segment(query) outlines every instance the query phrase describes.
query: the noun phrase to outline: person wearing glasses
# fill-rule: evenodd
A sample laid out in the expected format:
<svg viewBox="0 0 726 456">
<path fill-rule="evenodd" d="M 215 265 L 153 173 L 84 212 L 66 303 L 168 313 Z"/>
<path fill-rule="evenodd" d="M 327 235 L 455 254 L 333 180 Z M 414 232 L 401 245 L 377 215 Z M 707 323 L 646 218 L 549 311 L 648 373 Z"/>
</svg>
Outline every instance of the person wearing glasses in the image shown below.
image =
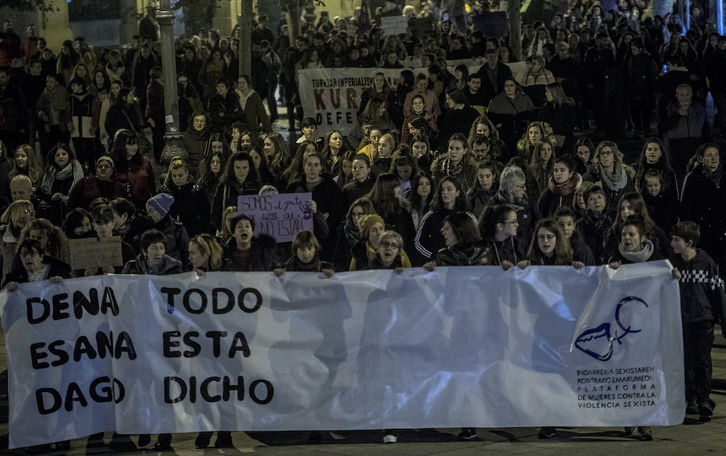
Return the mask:
<svg viewBox="0 0 726 456">
<path fill-rule="evenodd" d="M 18 250 L 21 265 L 8 273 L 3 282 L 3 289 L 9 292 L 13 292 L 17 290 L 19 284 L 49 280 L 53 283 L 61 283 L 63 279 L 67 279 L 71 277 L 70 265 L 44 254 L 40 243 L 33 239 L 27 239 L 20 243 Z M 53 451 L 68 451 L 70 447 L 70 439 L 49 444 L 35 446 L 27 449 L 27 454 L 44 454 Z"/>
<path fill-rule="evenodd" d="M 357 271 L 371 269 L 370 266 L 380 251 L 381 236 L 386 232 L 385 223 L 382 217 L 374 213 L 361 216 L 358 220 L 358 226 L 360 233 L 360 240 L 355 244 L 351 250 L 351 259 L 348 271 Z M 402 239 L 398 245 L 397 255 L 400 256 L 403 267 L 407 268 L 411 267 L 411 262 L 407 254 L 402 246 Z"/>
<path fill-rule="evenodd" d="M 368 270 L 385 269 L 393 269 L 397 274 L 401 274 L 404 268 L 407 267 L 404 263 L 404 259 L 402 254 L 403 240 L 402 236 L 391 229 L 383 233 L 380 237 L 375 257 L 371 261 L 366 269 Z"/>
<path fill-rule="evenodd" d="M 632 168 L 623 163 L 623 154 L 615 143 L 611 141 L 603 141 L 597 147 L 595 151 L 595 162 L 590 170 L 583 177 L 584 181 L 593 182 L 602 187 L 605 195 L 608 207 L 611 212 L 610 216 L 615 214 L 611 211 L 617 210 L 618 203 L 624 194 L 636 191 L 634 180 L 635 172 Z"/>
<path fill-rule="evenodd" d="M 21 261 L 21 266 L 16 268 L 8 273 L 3 284 L 3 289 L 11 292 L 16 290 L 19 284 L 24 283 L 41 281 L 49 279 L 54 283 L 60 283 L 62 279 L 70 278 L 70 265 L 52 257 L 44 254 L 40 242 L 34 239 L 26 239 L 19 244 L 18 255 Z"/>
<path fill-rule="evenodd" d="M 500 180 L 499 191 L 491 198 L 490 205 L 503 205 L 508 206 L 516 212 L 519 225 L 516 235 L 522 246 L 527 245 L 532 235 L 534 225 L 540 217 L 539 210 L 535 201 L 531 200 L 527 193 L 528 188 L 526 184 L 527 180 L 523 170 L 516 166 L 508 166 L 502 172 Z"/>
<path fill-rule="evenodd" d="M 608 257 L 606 246 L 606 238 L 610 228 L 613 223 L 608 211 L 608 205 L 604 189 L 599 185 L 592 185 L 583 195 L 587 208 L 583 217 L 577 221 L 577 230 L 583 235 L 585 242 L 592 252 L 594 256 L 596 265 L 604 265 Z"/>
<path fill-rule="evenodd" d="M 387 230 L 382 232 L 378 238 L 377 246 L 373 257 L 364 269 L 367 270 L 394 270 L 396 274 L 401 274 L 404 268 L 411 267 L 407 259 L 403 250 L 403 239 L 400 234 L 391 230 Z M 373 355 L 377 359 L 381 359 L 379 351 L 375 348 L 379 348 L 385 346 L 386 342 L 386 336 L 375 331 L 371 331 L 368 336 L 377 342 L 369 344 L 361 344 L 367 348 L 363 348 L 360 358 Z M 388 444 L 392 444 L 397 442 L 397 432 L 393 429 L 383 429 L 383 443 Z M 380 217 L 375 216 L 366 216 L 371 220 L 375 219 L 376 223 L 383 227 Z M 368 352 L 373 347 L 372 352 Z"/>
<path fill-rule="evenodd" d="M 502 266 L 505 270 L 520 262 L 524 257 L 517 235 L 519 224 L 517 214 L 512 208 L 506 205 L 490 205 L 484 210 L 479 227 L 479 231 L 483 246 L 489 249 L 490 260 L 490 264 Z"/>
</svg>

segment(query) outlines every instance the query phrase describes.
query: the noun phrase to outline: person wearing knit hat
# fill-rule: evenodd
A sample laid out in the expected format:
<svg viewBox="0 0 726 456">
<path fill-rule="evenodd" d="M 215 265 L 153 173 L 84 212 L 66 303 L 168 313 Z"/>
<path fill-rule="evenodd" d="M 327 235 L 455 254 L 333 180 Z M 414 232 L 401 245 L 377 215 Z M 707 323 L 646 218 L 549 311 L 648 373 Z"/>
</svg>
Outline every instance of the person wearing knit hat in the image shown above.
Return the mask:
<svg viewBox="0 0 726 456">
<path fill-rule="evenodd" d="M 96 160 L 95 164 L 94 173 L 81 179 L 72 188 L 69 193 L 68 206 L 71 210 L 80 207 L 89 211 L 93 201 L 101 197 L 111 200 L 126 196 L 127 192 L 124 184 L 117 180 L 113 179 L 115 168 L 115 164 L 112 158 L 108 156 L 102 156 Z"/>
<path fill-rule="evenodd" d="M 361 217 L 358 222 L 358 227 L 362 238 L 368 238 L 370 230 L 374 225 L 378 224 L 384 225 L 384 221 L 382 217 L 376 214 L 369 214 Z"/>
<path fill-rule="evenodd" d="M 164 233 L 167 239 L 166 248 L 166 254 L 177 260 L 182 262 L 183 267 L 188 266 L 188 252 L 189 236 L 185 227 L 180 223 L 171 217 L 169 213 L 171 206 L 174 202 L 174 197 L 166 193 L 160 193 L 147 200 L 146 209 L 148 215 L 149 221 L 153 224 L 153 228 Z"/>
<path fill-rule="evenodd" d="M 375 256 L 378 250 L 380 237 L 386 230 L 384 220 L 380 215 L 375 214 L 363 215 L 358 222 L 359 230 L 361 234 L 361 238 L 359 242 L 354 245 L 352 249 L 352 258 L 349 269 L 351 271 L 357 271 L 366 269 Z M 402 248 L 400 252 L 403 260 L 403 267 L 411 267 L 411 262 L 405 251 Z"/>
<path fill-rule="evenodd" d="M 105 162 L 109 165 L 112 172 L 115 171 L 115 164 L 113 160 L 110 156 L 106 155 L 99 157 L 96 161 L 95 165 L 96 169 L 101 162 Z"/>
<path fill-rule="evenodd" d="M 147 212 L 154 222 L 157 223 L 167 215 L 174 200 L 173 196 L 165 193 L 160 193 L 151 198 L 147 202 Z"/>
</svg>

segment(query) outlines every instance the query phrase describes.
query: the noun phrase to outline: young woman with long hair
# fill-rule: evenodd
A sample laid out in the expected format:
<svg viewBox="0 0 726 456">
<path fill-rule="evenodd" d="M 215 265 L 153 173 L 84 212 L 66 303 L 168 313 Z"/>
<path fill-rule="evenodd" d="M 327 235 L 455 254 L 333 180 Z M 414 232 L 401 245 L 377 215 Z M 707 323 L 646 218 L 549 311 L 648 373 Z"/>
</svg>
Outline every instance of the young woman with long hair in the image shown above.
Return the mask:
<svg viewBox="0 0 726 456">
<path fill-rule="evenodd" d="M 553 160 L 554 164 L 552 168 L 552 173 L 548 176 L 545 188 L 541 193 L 537 204 L 541 215 L 545 217 L 552 217 L 557 209 L 561 207 L 572 207 L 576 189 L 582 182 L 582 178 L 575 170 L 575 160 L 568 154 Z"/>
<path fill-rule="evenodd" d="M 17 175 L 27 175 L 35 185 L 40 182 L 43 172 L 40 160 L 37 153 L 33 147 L 27 144 L 23 144 L 16 149 L 9 174 L 8 175 L 8 179 L 10 180 Z"/>
<path fill-rule="evenodd" d="M 154 172 L 149 159 L 140 149 L 137 137 L 134 133 L 127 130 L 118 131 L 110 154 L 115 166 L 113 179 L 123 183 L 126 187 L 126 192 L 129 198 L 138 209 L 144 209 L 148 199 L 156 193 L 156 185 Z"/>
<path fill-rule="evenodd" d="M 645 141 L 638 161 L 631 166 L 635 169 L 635 186 L 639 192 L 645 193 L 646 180 L 645 177 L 648 172 L 652 170 L 656 170 L 660 173 L 663 183 L 660 191 L 672 198 L 678 198 L 680 194 L 678 182 L 675 171 L 671 168 L 668 156 L 664 149 L 663 144 L 658 138 L 652 137 Z"/>
<path fill-rule="evenodd" d="M 477 163 L 477 181 L 473 187 L 467 192 L 467 204 L 468 210 L 474 214 L 478 219 L 484 211 L 497 191 L 499 186 L 499 179 L 501 172 L 501 166 L 496 162 L 489 160 L 485 160 Z"/>
<path fill-rule="evenodd" d="M 359 220 L 364 216 L 376 213 L 372 203 L 367 198 L 362 198 L 353 202 L 350 206 L 344 222 L 339 225 L 337 241 L 332 260 L 332 262 L 336 271 L 348 271 L 352 257 L 352 249 L 361 240 L 361 233 L 358 226 Z"/>
<path fill-rule="evenodd" d="M 67 205 L 70 192 L 74 185 L 84 177 L 84 171 L 82 166 L 78 161 L 72 149 L 66 144 L 59 144 L 49 152 L 46 161 L 47 165 L 43 176 L 38 194 L 41 201 L 39 209 L 43 216 L 57 226 L 61 225 L 69 209 Z"/>
<path fill-rule="evenodd" d="M 640 193 L 636 192 L 630 192 L 623 195 L 617 205 L 617 211 L 612 224 L 606 236 L 605 248 L 608 254 L 613 255 L 617 250 L 621 235 L 623 225 L 628 216 L 637 215 L 643 218 L 645 229 L 645 233 L 663 257 L 669 258 L 673 256 L 670 246 L 670 240 L 666 232 L 662 229 L 658 227 L 649 214 L 645 201 Z"/>
<path fill-rule="evenodd" d="M 555 160 L 555 156 L 554 147 L 548 141 L 543 141 L 536 144 L 535 145 L 531 156 L 529 160 L 529 170 L 535 178 L 537 183 L 537 188 L 532 190 L 533 196 L 538 197 L 547 187 L 548 182 L 553 173 Z"/>
<path fill-rule="evenodd" d="M 421 219 L 429 212 L 431 203 L 433 199 L 435 190 L 435 182 L 431 176 L 426 171 L 422 170 L 417 173 L 412 179 L 412 183 L 411 190 L 407 198 L 411 206 L 411 211 L 415 226 L 418 229 Z"/>
<path fill-rule="evenodd" d="M 224 209 L 230 206 L 237 207 L 238 196 L 245 195 L 256 195 L 261 187 L 259 177 L 252 158 L 248 153 L 243 152 L 239 152 L 234 154 L 230 157 L 220 178 L 220 182 L 217 188 L 211 211 L 211 223 L 219 230 L 222 225 L 222 213 Z"/>
<path fill-rule="evenodd" d="M 508 206 L 504 205 L 490 205 L 485 210 L 480 220 L 479 229 L 483 244 L 490 249 L 491 261 L 492 265 L 499 265 L 507 269 L 513 265 L 519 263 L 524 257 L 517 236 L 518 220 L 516 212 Z"/>
<path fill-rule="evenodd" d="M 457 179 L 447 175 L 439 183 L 429 212 L 421 219 L 415 239 L 415 246 L 420 258 L 419 263 L 430 261 L 440 249 L 445 247 L 445 240 L 441 232 L 445 218 L 455 212 L 466 211 L 466 205 L 465 192 Z M 467 213 L 476 223 L 476 219 L 472 213 Z"/>
<path fill-rule="evenodd" d="M 573 254 L 573 259 L 583 263 L 587 266 L 592 266 L 596 265 L 594 256 L 591 250 L 585 243 L 582 235 L 577 229 L 577 217 L 575 211 L 570 207 L 562 206 L 554 213 L 554 218 L 571 247 Z"/>
<path fill-rule="evenodd" d="M 386 222 L 386 229 L 394 230 L 403 236 L 405 249 L 412 252 L 414 248 L 413 240 L 416 234 L 416 229 L 413 223 L 413 219 L 409 210 L 407 201 L 400 196 L 400 178 L 396 175 L 392 173 L 385 173 L 378 176 L 370 192 L 365 196 L 372 204 L 376 211 Z"/>
<path fill-rule="evenodd" d="M 468 143 L 465 136 L 460 133 L 454 133 L 448 141 L 448 153 L 436 158 L 431 166 L 433 177 L 439 182 L 445 177 L 453 177 L 458 180 L 461 187 L 464 193 L 475 183 L 476 177 L 476 167 L 471 156 Z"/>
<path fill-rule="evenodd" d="M 528 126 L 526 131 L 517 143 L 517 147 L 518 155 L 528 161 L 532 155 L 535 145 L 539 143 L 547 140 L 543 122 L 531 122 Z"/>
<path fill-rule="evenodd" d="M 339 130 L 332 130 L 327 133 L 323 141 L 323 147 L 321 151 L 321 155 L 323 159 L 324 166 L 328 173 L 335 175 L 338 173 L 340 164 L 338 162 L 343 149 L 343 137 Z"/>
<path fill-rule="evenodd" d="M 584 266 L 584 263 L 573 261 L 573 251 L 566 237 L 555 220 L 549 218 L 540 220 L 535 227 L 534 235 L 528 248 L 527 259 L 519 263 L 519 267 L 525 267 L 531 265 L 556 265 L 565 266 L 572 265 L 578 267 Z"/>
<path fill-rule="evenodd" d="M 552 82 L 546 86 L 545 91 L 546 102 L 539 114 L 538 120 L 550 126 L 552 131 L 551 136 L 558 147 L 568 151 L 574 138 L 573 132 L 577 124 L 577 112 L 576 103 L 574 99 L 566 95 L 562 85 L 558 82 Z"/>
</svg>

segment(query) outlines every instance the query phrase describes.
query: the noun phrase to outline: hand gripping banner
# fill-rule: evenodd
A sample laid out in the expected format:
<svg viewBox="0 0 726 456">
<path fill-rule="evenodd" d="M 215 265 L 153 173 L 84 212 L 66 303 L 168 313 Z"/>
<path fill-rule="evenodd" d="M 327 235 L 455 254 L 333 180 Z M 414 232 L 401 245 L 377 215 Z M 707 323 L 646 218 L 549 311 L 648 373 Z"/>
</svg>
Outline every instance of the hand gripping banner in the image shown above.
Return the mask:
<svg viewBox="0 0 726 456">
<path fill-rule="evenodd" d="M 287 273 L 280 279 L 269 273 L 210 273 L 200 278 L 193 273 L 159 277 L 113 275 L 21 285 L 14 293 L 1 292 L 10 384 L 10 447 L 20 447 L 74 438 L 108 430 L 129 434 L 213 430 L 246 431 L 462 427 L 676 425 L 684 418 L 683 357 L 678 283 L 670 279 L 670 263 L 658 262 L 620 267 L 617 271 L 606 268 L 534 267 L 505 271 L 497 267 L 438 268 L 432 272 L 410 269 L 399 275 L 387 270 L 337 274 L 329 279 L 315 273 Z"/>
</svg>

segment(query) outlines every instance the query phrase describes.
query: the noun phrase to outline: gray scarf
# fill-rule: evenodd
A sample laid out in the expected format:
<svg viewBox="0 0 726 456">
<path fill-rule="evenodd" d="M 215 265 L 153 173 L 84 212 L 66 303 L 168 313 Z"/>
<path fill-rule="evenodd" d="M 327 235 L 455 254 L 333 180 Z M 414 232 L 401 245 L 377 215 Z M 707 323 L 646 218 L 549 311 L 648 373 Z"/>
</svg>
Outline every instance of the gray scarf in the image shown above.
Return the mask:
<svg viewBox="0 0 726 456">
<path fill-rule="evenodd" d="M 654 245 L 650 240 L 646 240 L 641 244 L 641 248 L 636 251 L 625 251 L 621 242 L 619 245 L 619 251 L 622 256 L 628 260 L 634 263 L 639 263 L 646 262 L 652 255 L 654 251 Z"/>
<path fill-rule="evenodd" d="M 603 184 L 610 190 L 616 192 L 624 188 L 627 184 L 627 173 L 623 165 L 619 165 L 616 163 L 614 167 L 614 173 L 608 172 L 604 167 L 600 166 L 600 174 Z"/>
<path fill-rule="evenodd" d="M 71 187 L 83 177 L 83 170 L 81 166 L 75 166 L 75 160 L 70 160 L 68 165 L 58 171 L 55 166 L 51 165 L 51 172 L 46 172 L 41 183 L 41 190 L 46 194 L 52 194 L 52 188 L 55 180 L 63 181 L 69 178 L 73 178 L 73 184 Z"/>
</svg>

